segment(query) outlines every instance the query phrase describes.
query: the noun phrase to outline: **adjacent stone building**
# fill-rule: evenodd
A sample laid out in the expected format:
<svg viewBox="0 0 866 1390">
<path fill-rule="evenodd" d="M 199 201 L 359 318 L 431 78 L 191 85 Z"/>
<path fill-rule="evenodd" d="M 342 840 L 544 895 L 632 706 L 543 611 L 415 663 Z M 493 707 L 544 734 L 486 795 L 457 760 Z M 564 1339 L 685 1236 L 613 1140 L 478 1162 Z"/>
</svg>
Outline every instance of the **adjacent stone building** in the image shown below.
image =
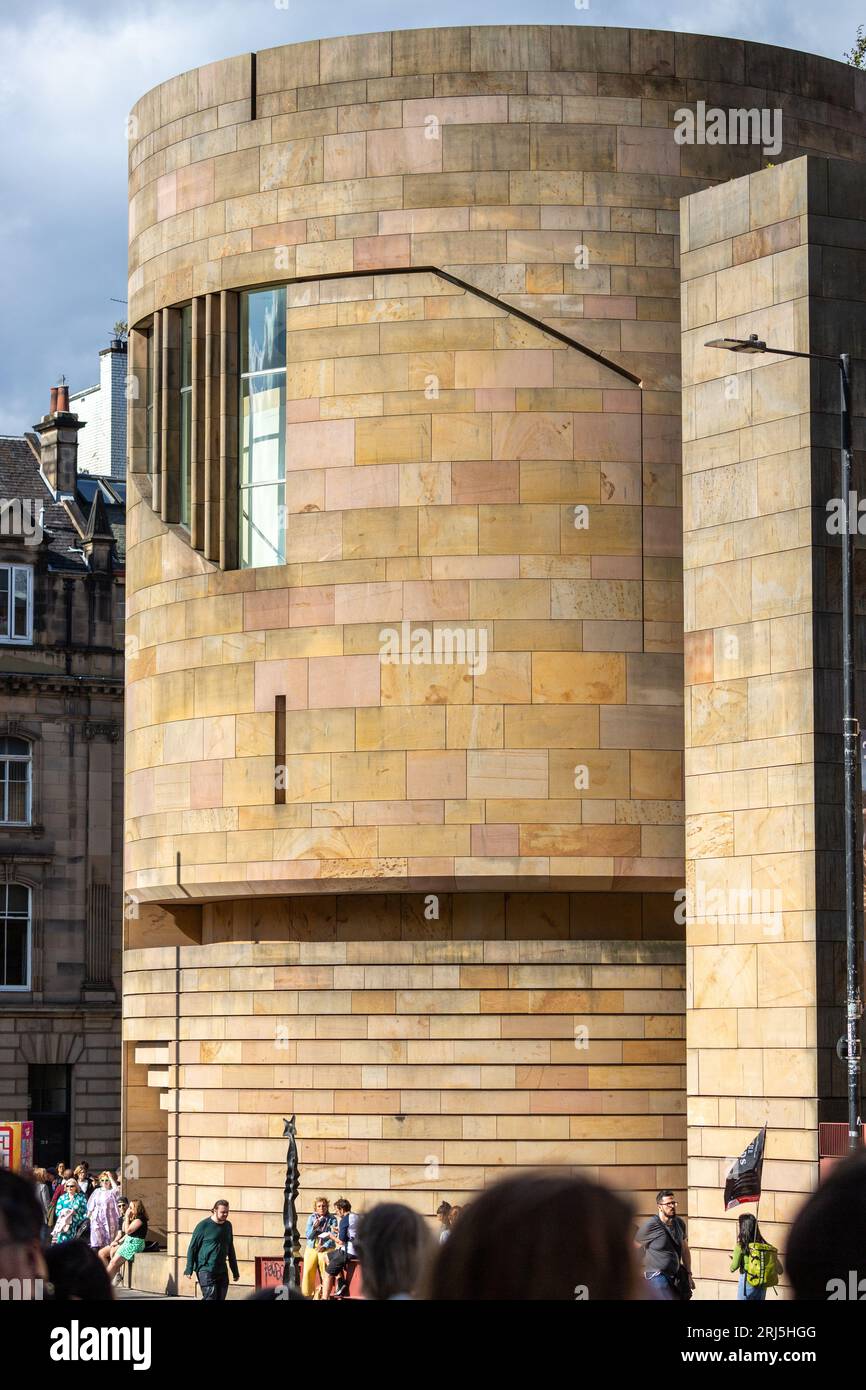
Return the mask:
<svg viewBox="0 0 866 1390">
<path fill-rule="evenodd" d="M 127 346 L 125 338 L 116 334 L 99 354 L 99 381 L 70 395 L 70 408 L 85 426 L 79 437 L 79 462 L 81 471 L 94 475 L 124 480 L 126 471 L 127 431 Z"/>
<path fill-rule="evenodd" d="M 759 1017 L 766 1067 L 747 1073 L 728 1033 L 694 1033 L 695 1078 L 686 1080 L 686 935 L 694 950 L 696 1029 L 739 1004 L 716 985 L 737 962 L 701 915 L 684 860 L 714 857 L 725 834 L 755 863 L 778 847 L 808 873 L 810 720 L 797 724 L 797 769 L 763 782 L 751 822 L 724 796 L 744 737 L 759 747 L 786 691 L 780 626 L 766 690 L 737 668 L 738 701 L 765 701 L 736 737 L 706 711 L 729 705 L 707 660 L 729 581 L 712 567 L 775 534 L 770 516 L 785 494 L 782 459 L 763 469 L 764 489 L 709 465 L 770 457 L 770 366 L 732 424 L 697 377 L 692 340 L 718 319 L 807 341 L 811 238 L 859 234 L 804 221 L 803 183 L 866 153 L 866 77 L 836 63 L 754 44 L 643 31 L 538 26 L 404 31 L 297 44 L 212 64 L 162 84 L 134 107 L 130 153 L 130 374 L 144 388 L 131 392 L 125 883 L 132 903 L 125 950 L 124 1142 L 174 1262 L 201 1210 L 228 1195 L 245 1281 L 257 1255 L 280 1254 L 285 1115 L 297 1113 L 303 1210 L 321 1190 L 364 1207 L 390 1192 L 431 1215 L 442 1198 L 460 1202 L 507 1169 L 546 1165 L 587 1171 L 628 1192 L 645 1213 L 660 1186 L 693 1187 L 695 1268 L 705 1295 L 732 1293 L 718 1256 L 731 1240 L 717 1184 L 724 1164 L 769 1119 L 767 1230 L 777 1236 L 817 1171 L 817 1117 L 831 1117 L 833 1080 L 793 1069 L 778 1089 L 799 1105 L 778 1104 L 772 1051 L 792 1045 Z M 802 949 L 749 957 L 751 1007 L 782 1002 L 792 977 L 802 1048 L 811 1048 L 808 892 L 781 936 Z M 761 143 L 680 142 L 678 112 L 698 105 L 779 110 L 782 168 L 765 171 Z M 790 616 L 786 573 L 750 559 L 756 622 Z M 680 204 L 687 218 L 686 395 L 681 394 Z M 809 452 L 810 401 L 798 401 L 799 449 Z M 683 677 L 684 526 L 689 673 Z M 690 455 L 684 495 L 681 418 Z M 801 682 L 816 664 L 801 644 Z M 722 820 L 706 821 L 714 785 Z M 839 799 L 830 777 L 821 808 Z"/>
<path fill-rule="evenodd" d="M 70 411 L 66 388 L 54 389 L 49 413 L 24 438 L 0 438 L 0 884 L 0 1113 L 3 1119 L 33 1119 L 37 1165 L 85 1158 L 95 1167 L 117 1165 L 120 1149 L 119 1061 L 122 884 L 124 533 L 124 484 L 111 484 L 77 470 L 79 419 Z"/>
</svg>

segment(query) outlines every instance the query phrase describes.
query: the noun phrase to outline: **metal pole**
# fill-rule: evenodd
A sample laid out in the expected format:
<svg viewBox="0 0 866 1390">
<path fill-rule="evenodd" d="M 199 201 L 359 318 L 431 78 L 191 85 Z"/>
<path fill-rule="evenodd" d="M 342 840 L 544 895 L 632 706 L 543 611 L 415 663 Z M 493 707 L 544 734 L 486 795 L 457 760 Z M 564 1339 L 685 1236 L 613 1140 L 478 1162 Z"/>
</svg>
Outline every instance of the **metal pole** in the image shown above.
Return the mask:
<svg viewBox="0 0 866 1390">
<path fill-rule="evenodd" d="M 850 406 L 850 361 L 847 353 L 839 357 L 840 374 L 841 456 L 841 489 L 847 521 L 842 552 L 842 650 L 845 874 L 846 952 L 846 1033 L 837 1050 L 847 1065 L 848 1146 L 853 1152 L 860 1146 L 860 1046 L 858 1025 L 861 1011 L 858 956 L 857 852 L 859 819 L 856 804 L 859 725 L 854 713 L 854 611 L 853 568 L 857 507 L 854 499 L 852 526 L 852 460 Z"/>
</svg>

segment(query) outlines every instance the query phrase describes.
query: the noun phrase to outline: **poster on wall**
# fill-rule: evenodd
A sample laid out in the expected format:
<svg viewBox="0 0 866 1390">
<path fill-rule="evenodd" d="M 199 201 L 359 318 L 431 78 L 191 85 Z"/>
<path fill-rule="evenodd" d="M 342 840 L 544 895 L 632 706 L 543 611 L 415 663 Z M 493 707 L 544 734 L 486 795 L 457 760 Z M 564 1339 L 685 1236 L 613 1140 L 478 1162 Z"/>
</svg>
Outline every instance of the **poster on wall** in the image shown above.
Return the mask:
<svg viewBox="0 0 866 1390">
<path fill-rule="evenodd" d="M 33 1121 L 0 1122 L 0 1168 L 10 1168 L 16 1172 L 32 1168 L 33 1152 Z"/>
</svg>

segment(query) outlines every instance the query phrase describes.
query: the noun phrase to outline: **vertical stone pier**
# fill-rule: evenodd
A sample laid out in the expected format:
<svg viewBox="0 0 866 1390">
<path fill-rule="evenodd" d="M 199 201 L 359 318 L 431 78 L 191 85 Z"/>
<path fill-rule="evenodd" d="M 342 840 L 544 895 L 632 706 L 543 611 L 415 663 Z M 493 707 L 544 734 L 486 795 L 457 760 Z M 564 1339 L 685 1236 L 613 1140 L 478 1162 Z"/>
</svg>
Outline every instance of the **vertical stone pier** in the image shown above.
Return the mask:
<svg viewBox="0 0 866 1390">
<path fill-rule="evenodd" d="M 736 1214 L 723 1212 L 722 1191 L 726 1166 L 765 1122 L 769 1127 L 760 1220 L 766 1237 L 783 1248 L 790 1220 L 818 1179 L 818 1122 L 845 1118 L 843 1068 L 834 1056 L 844 1001 L 844 907 L 840 695 L 840 538 L 828 533 L 826 503 L 839 493 L 838 367 L 773 354 L 740 355 L 705 347 L 707 340 L 756 334 L 770 345 L 806 352 L 863 355 L 866 284 L 866 192 L 861 174 L 851 165 L 810 155 L 693 195 L 681 202 L 682 262 L 686 716 L 685 725 L 689 1101 L 690 1238 L 702 1297 L 734 1297 L 736 1285 L 728 1271 Z M 863 415 L 863 383 L 858 381 L 854 415 Z"/>
</svg>

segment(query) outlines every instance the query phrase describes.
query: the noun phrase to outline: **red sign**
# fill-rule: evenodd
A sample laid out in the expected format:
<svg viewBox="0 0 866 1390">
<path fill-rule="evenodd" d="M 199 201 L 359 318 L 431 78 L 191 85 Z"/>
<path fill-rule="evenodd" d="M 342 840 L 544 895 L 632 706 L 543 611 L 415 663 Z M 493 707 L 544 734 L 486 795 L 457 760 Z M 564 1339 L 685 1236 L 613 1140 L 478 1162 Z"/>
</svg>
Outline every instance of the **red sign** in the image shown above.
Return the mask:
<svg viewBox="0 0 866 1390">
<path fill-rule="evenodd" d="M 33 1121 L 16 1121 L 0 1123 L 0 1168 L 8 1168 L 14 1171 L 28 1170 L 32 1167 L 33 1147 Z"/>
<path fill-rule="evenodd" d="M 268 1288 L 280 1286 L 284 1283 L 284 1260 L 281 1256 L 277 1258 L 257 1256 L 255 1260 L 255 1288 Z M 300 1286 L 300 1261 L 296 1260 L 296 1276 L 298 1287 Z"/>
</svg>

